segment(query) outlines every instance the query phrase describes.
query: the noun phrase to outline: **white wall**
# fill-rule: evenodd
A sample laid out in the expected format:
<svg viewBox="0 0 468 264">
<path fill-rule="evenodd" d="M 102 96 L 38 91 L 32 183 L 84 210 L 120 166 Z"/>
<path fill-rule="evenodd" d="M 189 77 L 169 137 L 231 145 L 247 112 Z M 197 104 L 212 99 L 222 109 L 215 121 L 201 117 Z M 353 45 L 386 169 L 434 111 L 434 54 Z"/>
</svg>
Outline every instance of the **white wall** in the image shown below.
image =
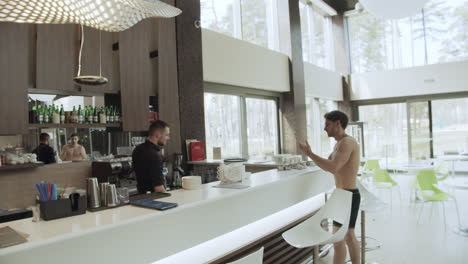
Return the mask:
<svg viewBox="0 0 468 264">
<path fill-rule="evenodd" d="M 342 78 L 341 74 L 334 72 L 328 70 L 314 65 L 306 62 L 304 62 L 304 76 L 305 82 L 306 96 L 318 97 L 322 98 L 329 99 L 336 101 L 342 101 L 343 99 Z"/>
<path fill-rule="evenodd" d="M 415 67 L 406 69 L 402 69 L 380 72 L 356 74 L 351 75 L 352 92 L 351 93 L 351 100 L 360 100 L 420 95 L 427 95 L 445 93 L 468 91 L 468 61 L 455 62 Z"/>
<path fill-rule="evenodd" d="M 289 63 L 289 58 L 284 54 L 237 39 L 215 32 L 203 28 L 202 33 L 203 67 L 204 81 L 264 90 L 279 92 L 287 92 L 290 90 Z"/>
</svg>

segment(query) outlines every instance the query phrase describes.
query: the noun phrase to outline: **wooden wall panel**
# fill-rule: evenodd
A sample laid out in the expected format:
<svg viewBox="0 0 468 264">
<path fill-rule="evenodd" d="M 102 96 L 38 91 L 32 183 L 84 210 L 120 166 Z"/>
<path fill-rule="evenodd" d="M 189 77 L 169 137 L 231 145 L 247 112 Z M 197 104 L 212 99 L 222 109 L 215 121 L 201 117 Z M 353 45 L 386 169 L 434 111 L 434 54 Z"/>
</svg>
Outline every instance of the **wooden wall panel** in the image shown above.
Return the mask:
<svg viewBox="0 0 468 264">
<path fill-rule="evenodd" d="M 165 154 L 172 162 L 172 153 L 182 153 L 181 134 L 180 126 L 179 99 L 178 72 L 177 57 L 176 21 L 175 17 L 168 19 L 159 19 L 159 86 L 158 91 L 159 115 L 160 119 L 168 122 L 171 126 L 171 139 L 165 148 Z M 163 0 L 166 4 L 174 5 L 176 1 L 172 0 Z"/>
<path fill-rule="evenodd" d="M 77 74 L 79 39 L 78 25 L 60 25 L 45 24 L 41 25 L 37 25 L 37 60 L 36 69 L 37 89 L 75 91 L 77 88 L 73 81 L 73 77 Z"/>
<path fill-rule="evenodd" d="M 8 23 L 0 22 L 0 29 L 0 100 L 0 135 L 13 134 L 22 134 L 27 132 L 28 115 L 27 108 L 27 90 L 31 81 L 31 53 L 33 49 L 32 44 L 31 33 L 33 29 L 33 25 Z"/>
<path fill-rule="evenodd" d="M 122 119 L 124 131 L 143 131 L 148 129 L 148 119 L 149 91 L 151 88 L 151 71 L 149 56 L 150 33 L 148 35 L 148 24 L 151 20 L 144 20 L 133 27 L 119 34 L 120 77 L 121 83 Z"/>
<path fill-rule="evenodd" d="M 77 188 L 86 189 L 86 178 L 91 177 L 91 162 L 87 161 L 70 163 L 45 165 L 35 169 L 30 169 L 11 171 L 0 171 L 0 207 L 4 207 L 9 209 L 14 208 L 25 208 L 35 204 L 35 197 L 36 191 L 34 187 L 35 183 L 43 180 L 48 182 L 77 187 Z"/>
</svg>

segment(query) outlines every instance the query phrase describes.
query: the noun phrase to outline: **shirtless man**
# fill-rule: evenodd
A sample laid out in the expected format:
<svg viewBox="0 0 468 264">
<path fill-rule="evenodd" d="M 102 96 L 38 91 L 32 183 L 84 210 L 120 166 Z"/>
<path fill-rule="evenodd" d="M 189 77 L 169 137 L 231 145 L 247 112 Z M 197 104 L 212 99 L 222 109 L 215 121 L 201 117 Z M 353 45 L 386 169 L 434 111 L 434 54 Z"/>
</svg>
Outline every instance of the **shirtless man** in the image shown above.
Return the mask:
<svg viewBox="0 0 468 264">
<path fill-rule="evenodd" d="M 71 143 L 64 146 L 63 148 L 60 156 L 63 161 L 83 160 L 87 158 L 87 155 L 84 147 L 78 143 L 79 138 L 78 138 L 77 134 L 72 134 L 70 137 Z"/>
<path fill-rule="evenodd" d="M 346 245 L 348 246 L 348 250 L 353 264 L 360 264 L 360 249 L 354 231 L 360 203 L 360 193 L 356 186 L 356 180 L 360 159 L 360 151 L 357 142 L 344 131 L 348 123 L 348 117 L 343 112 L 337 111 L 333 111 L 325 114 L 325 130 L 329 137 L 333 137 L 337 142 L 333 151 L 327 159 L 322 158 L 313 153 L 307 141 L 303 144 L 299 143 L 300 149 L 316 163 L 320 168 L 333 174 L 335 179 L 336 187 L 347 190 L 353 193 L 352 202 L 351 214 L 348 231 L 343 241 L 340 241 L 334 244 L 334 264 L 344 264 L 346 256 Z M 334 222 L 334 233 L 338 230 L 341 224 Z"/>
</svg>

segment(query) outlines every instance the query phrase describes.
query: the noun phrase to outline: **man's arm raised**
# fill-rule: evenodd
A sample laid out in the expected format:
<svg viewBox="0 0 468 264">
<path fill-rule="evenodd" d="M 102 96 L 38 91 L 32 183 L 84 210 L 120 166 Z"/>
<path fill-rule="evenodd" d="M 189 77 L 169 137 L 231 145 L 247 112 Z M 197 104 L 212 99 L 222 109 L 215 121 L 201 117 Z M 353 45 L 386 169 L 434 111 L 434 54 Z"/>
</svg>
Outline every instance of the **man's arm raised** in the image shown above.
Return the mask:
<svg viewBox="0 0 468 264">
<path fill-rule="evenodd" d="M 353 141 L 345 138 L 340 143 L 337 148 L 335 153 L 330 160 L 321 157 L 317 155 L 312 152 L 308 143 L 304 144 L 299 144 L 301 150 L 314 161 L 317 166 L 324 170 L 334 174 L 340 170 L 346 163 L 349 159 L 353 149 Z"/>
</svg>

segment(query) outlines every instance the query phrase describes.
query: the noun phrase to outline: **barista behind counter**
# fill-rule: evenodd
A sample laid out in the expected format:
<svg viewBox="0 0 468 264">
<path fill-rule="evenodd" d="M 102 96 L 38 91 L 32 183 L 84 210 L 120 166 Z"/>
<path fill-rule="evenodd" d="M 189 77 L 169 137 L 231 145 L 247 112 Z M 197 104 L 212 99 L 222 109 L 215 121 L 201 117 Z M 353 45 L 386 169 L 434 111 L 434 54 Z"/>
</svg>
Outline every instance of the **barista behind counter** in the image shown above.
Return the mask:
<svg viewBox="0 0 468 264">
<path fill-rule="evenodd" d="M 49 146 L 50 135 L 46 133 L 41 133 L 39 137 L 40 143 L 40 145 L 33 150 L 32 153 L 35 153 L 37 156 L 37 160 L 40 161 L 44 162 L 44 164 L 48 164 L 57 162 L 55 156 L 56 154 L 53 148 Z"/>
<path fill-rule="evenodd" d="M 145 143 L 138 145 L 134 150 L 132 156 L 132 164 L 136 175 L 138 192 L 140 193 L 153 192 L 166 192 L 165 185 L 165 178 L 162 172 L 163 168 L 163 156 L 161 152 L 162 148 L 168 141 L 170 132 L 169 126 L 165 121 L 158 120 L 150 125 L 147 138 Z"/>
</svg>

